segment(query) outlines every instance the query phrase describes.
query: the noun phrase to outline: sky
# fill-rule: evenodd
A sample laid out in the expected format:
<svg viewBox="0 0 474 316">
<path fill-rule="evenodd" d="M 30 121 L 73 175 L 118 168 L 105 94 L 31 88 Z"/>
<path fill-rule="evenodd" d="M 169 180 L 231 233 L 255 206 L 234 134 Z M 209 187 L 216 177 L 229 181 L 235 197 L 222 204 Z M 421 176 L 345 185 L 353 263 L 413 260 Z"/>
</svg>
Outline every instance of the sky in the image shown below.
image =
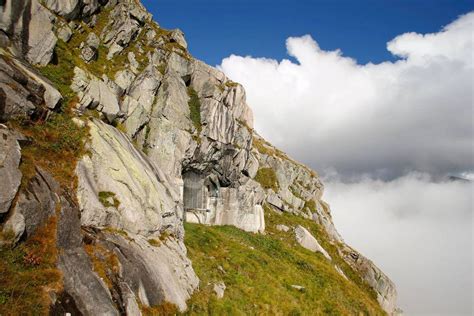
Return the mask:
<svg viewBox="0 0 474 316">
<path fill-rule="evenodd" d="M 281 44 L 289 37 L 309 34 L 316 38 L 321 47 L 326 50 L 341 49 L 346 55 L 356 59 L 360 63 L 372 62 L 376 63 L 392 59 L 392 55 L 384 49 L 386 42 L 397 35 L 409 31 L 415 31 L 423 33 L 437 31 L 440 27 L 449 23 L 458 16 L 474 8 L 473 2 L 465 0 L 420 0 L 416 1 L 396 0 L 362 0 L 358 1 L 348 0 L 284 0 L 185 0 L 177 2 L 173 0 L 141 0 L 162 27 L 170 29 L 179 28 L 184 31 L 191 53 L 197 58 L 213 66 L 220 64 L 222 59 L 232 54 L 244 56 L 248 55 L 278 59 L 288 58 L 285 47 Z"/>
<path fill-rule="evenodd" d="M 317 170 L 323 177 L 326 189 L 323 198 L 330 204 L 335 224 L 345 241 L 374 261 L 397 284 L 400 307 L 409 315 L 473 315 L 473 182 L 449 180 L 452 175 L 474 180 L 473 137 L 473 110 L 474 70 L 473 58 L 474 24 L 474 5 L 466 1 L 271 1 L 195 1 L 179 6 L 167 1 L 145 3 L 162 26 L 169 28 L 179 27 L 185 32 L 192 54 L 223 71 L 229 78 L 242 84 L 246 90 L 248 103 L 254 111 L 256 129 L 260 134 L 298 160 Z"/>
</svg>

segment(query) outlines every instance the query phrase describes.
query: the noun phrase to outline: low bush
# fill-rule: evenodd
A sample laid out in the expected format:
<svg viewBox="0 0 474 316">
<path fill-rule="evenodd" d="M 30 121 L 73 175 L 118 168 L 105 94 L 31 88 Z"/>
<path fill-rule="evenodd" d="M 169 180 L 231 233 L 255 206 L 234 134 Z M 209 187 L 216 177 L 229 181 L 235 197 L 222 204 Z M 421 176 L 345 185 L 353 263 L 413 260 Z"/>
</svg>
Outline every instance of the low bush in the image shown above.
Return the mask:
<svg viewBox="0 0 474 316">
<path fill-rule="evenodd" d="M 279 184 L 275 172 L 272 168 L 259 168 L 256 175 L 255 180 L 261 184 L 263 188 L 267 189 L 271 189 L 276 192 L 278 192 L 279 188 Z"/>
</svg>

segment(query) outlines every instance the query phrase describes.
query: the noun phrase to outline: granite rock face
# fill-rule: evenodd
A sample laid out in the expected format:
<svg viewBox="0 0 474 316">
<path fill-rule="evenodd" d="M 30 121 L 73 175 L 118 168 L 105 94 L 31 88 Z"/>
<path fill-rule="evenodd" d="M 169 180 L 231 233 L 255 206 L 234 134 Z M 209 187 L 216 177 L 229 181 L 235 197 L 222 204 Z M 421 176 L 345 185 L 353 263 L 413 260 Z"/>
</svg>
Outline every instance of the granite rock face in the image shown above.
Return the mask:
<svg viewBox="0 0 474 316">
<path fill-rule="evenodd" d="M 0 14 L 0 30 L 8 37 L 3 37 L 3 41 L 10 45 L 12 52 L 17 56 L 25 59 L 33 65 L 47 65 L 52 59 L 54 50 L 57 40 L 53 30 L 54 15 L 37 0 L 13 1 L 5 1 Z"/>
<path fill-rule="evenodd" d="M 371 288 L 376 292 L 378 301 L 383 309 L 390 314 L 398 315 L 398 309 L 396 305 L 397 291 L 395 285 L 373 262 L 362 255 L 355 250 L 345 244 L 344 247 L 339 250 L 345 260 L 354 270 L 358 272 Z"/>
<path fill-rule="evenodd" d="M 15 59 L 9 59 L 2 56 L 0 59 L 0 121 L 4 122 L 13 119 L 27 118 L 33 116 L 43 116 L 48 109 L 53 110 L 60 104 L 62 97 L 58 90 L 54 88 L 50 82 L 31 67 L 22 62 Z"/>
<path fill-rule="evenodd" d="M 118 86 L 114 83 L 107 80 L 102 80 L 88 73 L 77 67 L 74 70 L 74 77 L 72 85 L 72 89 L 77 93 L 79 98 L 80 110 L 84 110 L 88 108 L 96 109 L 103 113 L 109 122 L 112 122 L 116 117 L 120 110 L 117 92 Z"/>
<path fill-rule="evenodd" d="M 181 220 L 183 212 L 178 203 L 179 195 L 167 182 L 167 177 L 145 156 L 134 147 L 127 137 L 111 126 L 96 119 L 88 122 L 90 129 L 90 145 L 91 156 L 85 156 L 79 163 L 77 168 L 78 180 L 78 198 L 81 209 L 81 221 L 83 226 L 102 227 L 110 227 L 145 236 L 159 235 L 166 230 L 171 233 L 181 236 L 182 232 Z M 111 201 L 106 199 L 111 197 Z"/>
<path fill-rule="evenodd" d="M 114 249 L 123 268 L 122 276 L 124 281 L 144 305 L 157 305 L 165 301 L 175 304 L 182 310 L 186 310 L 186 301 L 198 284 L 198 280 L 186 255 L 186 250 L 182 242 L 184 233 L 182 223 L 183 211 L 179 201 L 179 193 L 169 183 L 166 175 L 144 155 L 134 147 L 126 136 L 111 126 L 97 120 L 88 121 L 90 132 L 90 150 L 92 154 L 84 157 L 77 167 L 78 183 L 78 199 L 81 212 L 81 225 L 86 227 L 109 228 L 123 232 L 130 237 L 125 239 L 119 235 L 107 235 L 106 244 Z M 154 238 L 159 239 L 162 234 L 171 236 L 159 247 L 152 246 L 147 240 Z"/>
<path fill-rule="evenodd" d="M 61 250 L 58 265 L 64 276 L 64 297 L 71 298 L 75 309 L 85 315 L 140 315 L 139 307 L 173 303 L 183 312 L 186 308 L 186 301 L 199 286 L 199 281 L 186 254 L 183 221 L 212 225 L 233 225 L 251 233 L 265 233 L 265 211 L 288 212 L 317 222 L 324 231 L 325 238 L 338 248 L 340 256 L 377 292 L 379 304 L 390 314 L 395 313 L 396 293 L 394 284 L 370 261 L 345 244 L 332 223 L 330 207 L 322 199 L 324 187 L 317 174 L 268 143 L 253 128 L 253 113 L 247 102 L 244 88 L 226 77 L 222 72 L 195 59 L 189 54 L 184 34 L 179 30 L 168 31 L 161 28 L 137 0 L 5 0 L 0 6 L 0 122 L 22 119 L 45 120 L 67 100 L 77 123 L 86 126 L 90 134 L 86 142 L 87 152 L 77 164 L 76 173 L 78 184 L 73 197 L 66 194 L 49 174 L 40 168 L 24 188 L 19 189 L 22 175 L 19 170 L 22 136 L 0 124 L 0 176 L 8 182 L 0 188 L 0 229 L 14 231 L 14 243 L 29 236 L 51 216 L 58 216 L 57 246 Z M 57 63 L 65 46 L 73 68 L 61 78 L 71 78 L 70 87 L 61 82 L 64 95 L 34 68 Z M 306 248 L 332 259 L 318 242 L 319 236 L 313 236 L 301 225 L 294 229 L 296 241 Z M 100 276 L 94 269 L 94 252 L 99 252 L 99 259 L 105 253 L 117 263 Z M 59 299 L 51 304 L 66 313 L 70 307 Z M 217 294 L 224 293 L 225 286 L 217 285 Z M 278 230 L 289 231 L 290 227 L 279 225 Z M 346 277 L 336 265 L 335 270 Z"/>
</svg>

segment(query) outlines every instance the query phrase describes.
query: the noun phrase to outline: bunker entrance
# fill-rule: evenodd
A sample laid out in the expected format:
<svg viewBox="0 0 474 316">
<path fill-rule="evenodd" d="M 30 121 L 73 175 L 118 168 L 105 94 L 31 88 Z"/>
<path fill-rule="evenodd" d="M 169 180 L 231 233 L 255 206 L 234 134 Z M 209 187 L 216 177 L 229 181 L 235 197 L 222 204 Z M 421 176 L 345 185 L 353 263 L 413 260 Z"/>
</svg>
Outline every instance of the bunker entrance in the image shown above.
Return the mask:
<svg viewBox="0 0 474 316">
<path fill-rule="evenodd" d="M 217 179 L 211 180 L 212 176 L 203 176 L 203 175 L 193 171 L 189 171 L 183 174 L 184 185 L 183 194 L 183 201 L 185 210 L 204 210 L 209 211 L 211 201 L 219 197 L 219 187 L 216 180 Z"/>
<path fill-rule="evenodd" d="M 207 199 L 204 184 L 204 180 L 202 176 L 198 173 L 191 171 L 189 171 L 183 174 L 184 186 L 183 196 L 184 208 L 186 210 L 202 210 L 206 209 Z"/>
</svg>

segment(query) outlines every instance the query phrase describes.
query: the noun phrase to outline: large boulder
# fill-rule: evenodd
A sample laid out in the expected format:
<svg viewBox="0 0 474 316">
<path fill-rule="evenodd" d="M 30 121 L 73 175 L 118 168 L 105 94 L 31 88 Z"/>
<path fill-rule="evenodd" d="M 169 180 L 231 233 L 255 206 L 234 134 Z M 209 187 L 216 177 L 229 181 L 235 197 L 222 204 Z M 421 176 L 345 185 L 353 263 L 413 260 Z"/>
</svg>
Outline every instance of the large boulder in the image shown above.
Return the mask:
<svg viewBox="0 0 474 316">
<path fill-rule="evenodd" d="M 330 256 L 327 252 L 319 243 L 313 235 L 305 228 L 300 225 L 298 225 L 295 229 L 295 237 L 298 243 L 303 247 L 311 251 L 315 252 L 319 252 L 325 256 L 328 260 L 332 260 Z"/>
</svg>

